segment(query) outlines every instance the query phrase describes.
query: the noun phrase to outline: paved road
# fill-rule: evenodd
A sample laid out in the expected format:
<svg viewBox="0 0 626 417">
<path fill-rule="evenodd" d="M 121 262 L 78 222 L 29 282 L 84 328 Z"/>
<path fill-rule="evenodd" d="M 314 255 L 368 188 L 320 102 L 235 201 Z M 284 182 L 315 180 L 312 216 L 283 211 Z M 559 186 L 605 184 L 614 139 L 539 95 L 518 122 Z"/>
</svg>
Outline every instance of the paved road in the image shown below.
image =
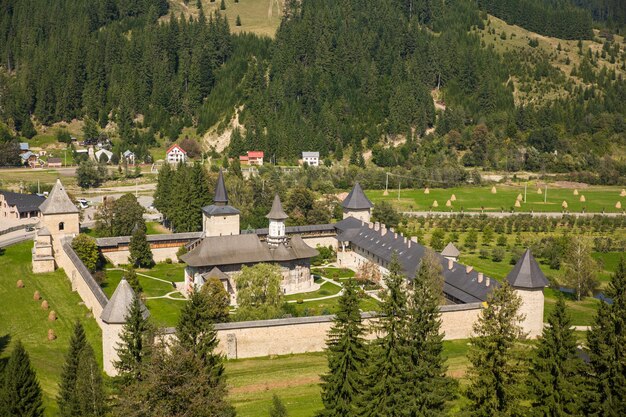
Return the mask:
<svg viewBox="0 0 626 417">
<path fill-rule="evenodd" d="M 5 247 L 31 239 L 33 239 L 35 232 L 27 232 L 24 230 L 14 232 L 3 235 L 0 235 L 0 247 Z"/>
<path fill-rule="evenodd" d="M 521 215 L 526 215 L 530 214 L 537 217 L 542 217 L 540 216 L 555 218 L 559 218 L 563 217 L 564 213 L 558 212 L 538 212 L 534 213 L 524 212 L 513 212 L 515 213 L 507 212 L 486 212 L 482 213 L 478 212 L 467 212 L 461 213 L 457 212 L 415 211 L 401 213 L 404 215 L 415 217 L 434 215 L 445 217 L 457 216 L 457 215 L 462 214 L 470 216 L 475 216 L 484 215 L 488 217 L 502 218 L 507 217 Z M 624 216 L 624 213 L 567 213 L 567 215 L 586 217 L 591 217 L 601 215 L 609 217 L 617 217 Z"/>
</svg>

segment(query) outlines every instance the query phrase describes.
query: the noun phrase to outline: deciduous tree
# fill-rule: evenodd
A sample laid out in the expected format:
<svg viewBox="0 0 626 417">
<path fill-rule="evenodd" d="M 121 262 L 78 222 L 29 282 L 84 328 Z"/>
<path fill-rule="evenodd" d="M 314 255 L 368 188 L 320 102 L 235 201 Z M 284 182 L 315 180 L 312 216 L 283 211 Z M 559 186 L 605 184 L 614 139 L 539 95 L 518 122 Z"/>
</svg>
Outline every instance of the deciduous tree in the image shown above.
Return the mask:
<svg viewBox="0 0 626 417">
<path fill-rule="evenodd" d="M 278 266 L 270 264 L 261 263 L 250 267 L 244 266 L 241 271 L 236 277 L 238 310 L 237 313 L 238 317 L 250 319 L 263 319 L 274 318 L 280 314 L 280 307 L 282 303 L 283 295 L 281 287 L 282 275 Z"/>
<path fill-rule="evenodd" d="M 597 275 L 598 268 L 597 263 L 592 257 L 590 244 L 584 239 L 579 237 L 572 237 L 565 254 L 563 262 L 565 283 L 573 288 L 576 293 L 577 300 L 580 301 L 582 297 L 589 295 L 598 286 Z"/>
<path fill-rule="evenodd" d="M 94 239 L 87 235 L 83 234 L 80 234 L 72 240 L 72 248 L 88 270 L 94 272 L 98 266 L 100 259 L 100 253 Z"/>
</svg>

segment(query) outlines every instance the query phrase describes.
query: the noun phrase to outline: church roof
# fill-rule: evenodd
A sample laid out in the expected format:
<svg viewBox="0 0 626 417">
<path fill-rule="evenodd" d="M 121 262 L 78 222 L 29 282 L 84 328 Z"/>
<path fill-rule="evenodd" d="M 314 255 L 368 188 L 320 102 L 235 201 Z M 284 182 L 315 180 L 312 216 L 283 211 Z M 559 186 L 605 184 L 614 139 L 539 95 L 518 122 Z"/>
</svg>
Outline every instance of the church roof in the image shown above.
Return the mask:
<svg viewBox="0 0 626 417">
<path fill-rule="evenodd" d="M 460 255 L 460 251 L 454 246 L 452 242 L 449 242 L 446 246 L 441 253 L 442 256 L 447 257 L 457 257 Z"/>
<path fill-rule="evenodd" d="M 368 209 L 372 208 L 373 204 L 367 197 L 364 193 L 359 183 L 357 181 L 354 186 L 348 195 L 342 203 L 342 206 L 347 209 L 357 210 Z"/>
<path fill-rule="evenodd" d="M 101 313 L 101 318 L 105 323 L 112 324 L 121 324 L 126 323 L 126 319 L 129 309 L 132 304 L 135 294 L 130 285 L 125 278 L 122 278 L 111 298 Z M 143 317 L 147 318 L 150 314 L 144 304 L 140 301 Z"/>
<path fill-rule="evenodd" d="M 202 277 L 206 280 L 205 281 L 211 278 L 216 278 L 220 280 L 228 280 L 229 276 L 222 271 L 217 267 L 213 267 L 210 271 L 203 274 L 202 273 Z"/>
<path fill-rule="evenodd" d="M 73 204 L 59 178 L 55 184 L 46 200 L 42 202 L 39 208 L 42 214 L 53 214 L 74 213 L 78 213 L 79 209 Z"/>
<path fill-rule="evenodd" d="M 549 283 L 529 249 L 527 249 L 524 253 L 511 272 L 507 275 L 506 279 L 513 287 L 533 289 L 546 287 Z"/>
<path fill-rule="evenodd" d="M 276 194 L 273 201 L 272 207 L 270 211 L 266 216 L 266 218 L 274 220 L 284 220 L 288 218 L 288 215 L 284 212 L 280 198 L 278 194 Z"/>
<path fill-rule="evenodd" d="M 202 208 L 202 211 L 208 215 L 213 216 L 218 215 L 240 214 L 239 210 L 229 205 L 217 205 L 213 204 L 213 205 L 206 206 Z"/>
<path fill-rule="evenodd" d="M 21 213 L 24 212 L 37 211 L 45 198 L 36 194 L 25 194 L 12 192 L 8 191 L 0 190 L 0 194 L 2 194 L 8 206 L 12 206 L 16 207 L 17 211 Z"/>
<path fill-rule="evenodd" d="M 213 200 L 216 205 L 220 203 L 226 205 L 228 204 L 228 197 L 226 188 L 224 180 L 223 173 L 222 169 L 220 169 L 218 177 L 216 186 L 215 193 Z"/>
</svg>

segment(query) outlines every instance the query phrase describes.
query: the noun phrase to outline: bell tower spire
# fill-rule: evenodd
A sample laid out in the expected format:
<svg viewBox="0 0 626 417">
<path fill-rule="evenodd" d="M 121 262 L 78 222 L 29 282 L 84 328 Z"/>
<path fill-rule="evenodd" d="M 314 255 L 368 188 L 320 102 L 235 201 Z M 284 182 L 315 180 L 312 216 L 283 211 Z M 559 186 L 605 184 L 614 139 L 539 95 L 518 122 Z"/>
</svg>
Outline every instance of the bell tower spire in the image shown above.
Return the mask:
<svg viewBox="0 0 626 417">
<path fill-rule="evenodd" d="M 273 246 L 277 246 L 278 244 L 286 242 L 285 229 L 285 220 L 289 217 L 284 211 L 278 194 L 276 194 L 270 212 L 266 216 L 269 220 L 269 232 L 267 238 L 268 245 Z"/>
</svg>

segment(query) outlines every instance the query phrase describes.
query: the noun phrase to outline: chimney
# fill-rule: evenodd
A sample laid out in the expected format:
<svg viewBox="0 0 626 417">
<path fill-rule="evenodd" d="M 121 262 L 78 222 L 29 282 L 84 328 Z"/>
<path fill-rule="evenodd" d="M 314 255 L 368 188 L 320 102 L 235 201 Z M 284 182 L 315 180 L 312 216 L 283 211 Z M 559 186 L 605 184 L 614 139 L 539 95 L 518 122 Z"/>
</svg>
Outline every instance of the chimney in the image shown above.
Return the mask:
<svg viewBox="0 0 626 417">
<path fill-rule="evenodd" d="M 387 232 L 386 226 L 383 224 L 381 224 L 381 236 L 384 236 Z"/>
<path fill-rule="evenodd" d="M 478 275 L 478 283 L 481 283 L 483 281 L 484 275 L 482 272 L 479 272 Z"/>
<path fill-rule="evenodd" d="M 466 265 L 466 274 L 469 274 L 473 269 L 473 267 L 468 265 L 467 267 Z"/>
<path fill-rule="evenodd" d="M 398 237 L 398 233 L 394 233 L 394 238 L 397 239 Z"/>
<path fill-rule="evenodd" d="M 389 228 L 390 232 L 394 233 L 395 231 L 393 227 L 391 227 Z"/>
<path fill-rule="evenodd" d="M 374 225 L 374 230 L 376 230 L 376 231 L 380 230 L 380 222 L 375 222 Z"/>
<path fill-rule="evenodd" d="M 408 247 L 408 248 L 412 248 L 411 247 L 412 240 L 409 239 L 407 243 Z"/>
<path fill-rule="evenodd" d="M 454 265 L 454 261 L 452 259 L 448 259 L 448 269 L 451 270 L 452 270 Z"/>
<path fill-rule="evenodd" d="M 490 279 L 488 276 L 485 281 L 486 288 L 487 287 L 491 286 L 490 285 Z"/>
<path fill-rule="evenodd" d="M 372 229 L 374 228 L 374 224 L 371 222 L 368 223 L 368 228 Z"/>
</svg>

